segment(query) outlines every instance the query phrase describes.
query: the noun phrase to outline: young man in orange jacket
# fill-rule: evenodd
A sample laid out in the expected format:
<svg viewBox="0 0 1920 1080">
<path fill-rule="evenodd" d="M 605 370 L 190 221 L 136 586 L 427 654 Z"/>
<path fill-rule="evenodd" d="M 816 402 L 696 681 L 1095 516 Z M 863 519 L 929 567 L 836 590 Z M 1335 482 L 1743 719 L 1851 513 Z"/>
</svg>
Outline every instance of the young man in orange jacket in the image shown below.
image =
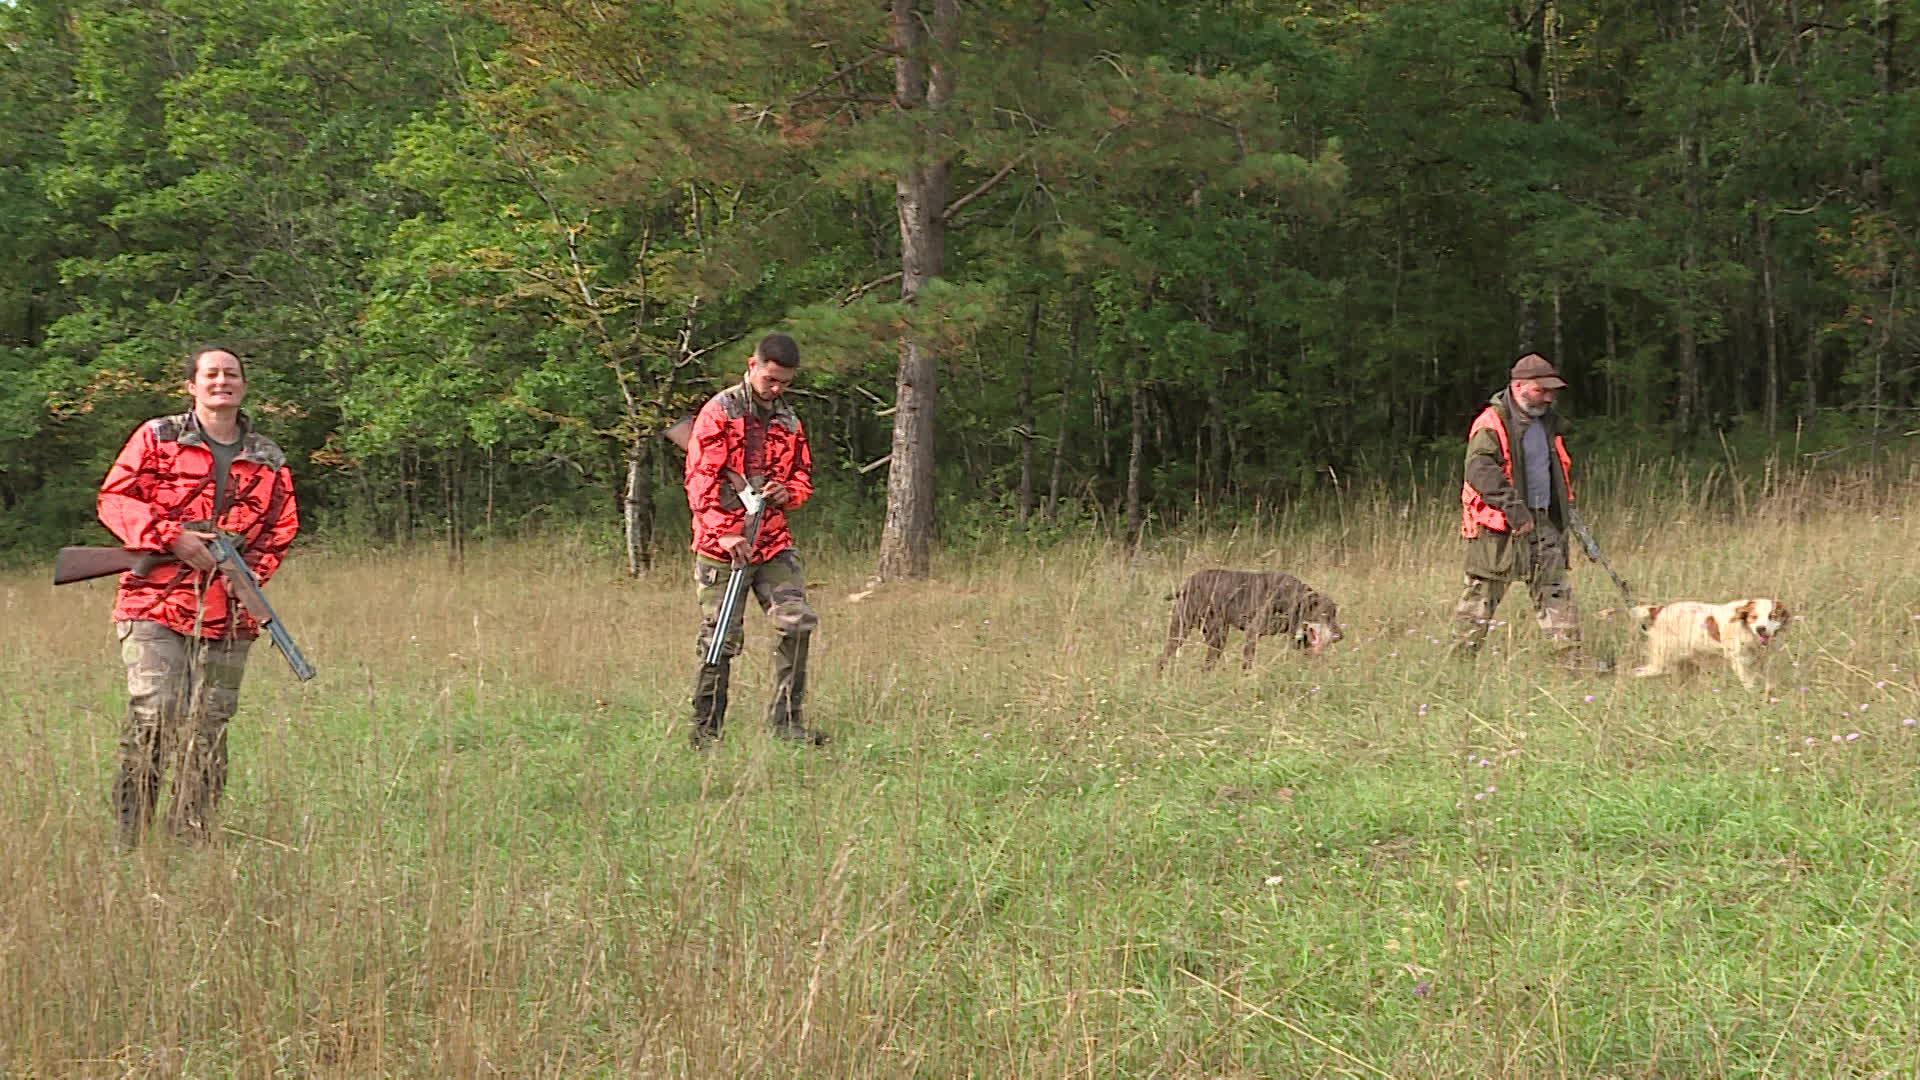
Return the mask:
<svg viewBox="0 0 1920 1080">
<path fill-rule="evenodd" d="M 1572 469 L 1555 400 L 1566 384 L 1546 358 L 1531 352 L 1514 363 L 1506 391 L 1495 394 L 1470 427 L 1462 492 L 1462 535 L 1468 542 L 1463 593 L 1456 605 L 1456 655 L 1473 655 L 1483 642 L 1497 606 L 1511 583 L 1524 581 L 1530 593 L 1539 627 L 1570 663 L 1579 661 L 1580 623 L 1569 574 L 1568 509 L 1573 503 Z"/>
<path fill-rule="evenodd" d="M 687 448 L 685 486 L 693 519 L 694 578 L 703 618 L 698 645 L 702 659 L 693 697 L 692 744 L 703 748 L 719 738 L 727 707 L 731 662 L 743 645 L 742 604 L 725 629 L 717 625 L 725 588 L 735 566 L 744 567 L 750 590 L 771 619 L 776 635 L 773 692 L 766 714 L 775 736 L 812 745 L 824 744 L 828 737 L 803 722 L 809 640 L 819 618 L 806 600 L 804 571 L 786 519 L 812 496 L 812 459 L 805 431 L 785 397 L 800 365 L 798 345 L 786 334 L 771 334 L 762 339 L 751 356 L 743 381 L 713 396 L 696 417 Z M 756 536 L 750 545 L 743 533 L 747 513 L 727 473 L 744 479 L 766 500 Z M 721 662 L 710 666 L 703 660 L 715 633 L 726 636 Z"/>
<path fill-rule="evenodd" d="M 130 572 L 121 578 L 113 615 L 128 680 L 129 703 L 114 794 L 123 843 L 137 844 L 153 814 L 168 758 L 174 758 L 173 795 L 167 818 L 171 831 L 189 841 L 209 838 L 227 774 L 226 726 L 235 713 L 248 652 L 261 628 L 232 595 L 208 545 L 216 529 L 229 533 L 260 582 L 273 577 L 298 531 L 298 513 L 285 453 L 240 411 L 248 389 L 242 360 L 228 348 L 205 348 L 190 356 L 185 386 L 194 405 L 190 412 L 151 419 L 131 434 L 98 491 L 98 517 L 128 548 L 174 556 L 145 576 Z"/>
</svg>

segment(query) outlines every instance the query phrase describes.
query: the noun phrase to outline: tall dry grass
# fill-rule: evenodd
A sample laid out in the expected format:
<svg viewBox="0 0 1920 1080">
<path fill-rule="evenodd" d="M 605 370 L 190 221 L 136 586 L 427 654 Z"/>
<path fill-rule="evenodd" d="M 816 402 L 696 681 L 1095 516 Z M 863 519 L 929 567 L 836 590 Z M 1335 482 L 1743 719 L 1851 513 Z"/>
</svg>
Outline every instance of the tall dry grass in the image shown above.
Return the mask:
<svg viewBox="0 0 1920 1080">
<path fill-rule="evenodd" d="M 694 663 L 692 589 L 677 571 L 634 583 L 585 553 L 542 544 L 479 551 L 457 572 L 437 556 L 301 552 L 272 589 L 322 677 L 297 687 L 269 649 L 257 653 L 232 735 L 234 767 L 219 845 L 117 850 L 107 801 L 122 699 L 104 584 L 60 590 L 24 576 L 0 580 L 9 644 L 0 655 L 0 734 L 16 765 L 0 794 L 0 1074 L 31 1076 L 1060 1076 L 1913 1075 L 1920 1065 L 1913 898 L 1920 702 L 1920 579 L 1910 567 L 1920 505 L 1887 483 L 1793 475 L 1738 489 L 1649 465 L 1594 477 L 1591 515 L 1621 569 L 1652 597 L 1778 594 L 1806 616 L 1771 659 L 1769 693 L 1749 694 L 1718 672 L 1679 682 L 1569 675 L 1552 667 L 1516 596 L 1489 654 L 1471 668 L 1447 663 L 1439 648 L 1459 577 L 1447 492 L 1356 494 L 1286 509 L 1260 529 L 1153 538 L 1135 558 L 1100 542 L 944 554 L 939 578 L 849 602 L 869 563 L 837 554 L 809 568 L 819 611 L 812 719 L 838 736 L 823 753 L 772 743 L 757 722 L 767 676 L 763 622 L 751 622 L 726 742 L 706 757 L 687 750 L 681 726 Z M 1350 637 L 1320 664 L 1266 642 L 1254 672 L 1202 672 L 1195 641 L 1163 680 L 1152 677 L 1172 584 L 1199 565 L 1284 566 L 1339 598 Z M 1631 658 L 1633 642 L 1604 576 L 1576 569 L 1595 651 Z"/>
</svg>

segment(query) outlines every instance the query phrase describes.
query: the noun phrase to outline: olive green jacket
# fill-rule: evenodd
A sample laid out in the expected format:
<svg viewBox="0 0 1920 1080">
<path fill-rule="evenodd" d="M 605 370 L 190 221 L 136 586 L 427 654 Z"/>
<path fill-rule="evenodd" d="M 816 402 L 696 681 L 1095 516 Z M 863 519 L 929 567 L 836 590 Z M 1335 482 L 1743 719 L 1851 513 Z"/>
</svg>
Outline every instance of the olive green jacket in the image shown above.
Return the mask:
<svg viewBox="0 0 1920 1080">
<path fill-rule="evenodd" d="M 1505 389 L 1491 396 L 1489 404 L 1498 410 L 1513 454 L 1511 482 L 1506 477 L 1498 436 L 1490 427 L 1471 436 L 1465 457 L 1465 479 L 1490 505 L 1504 512 L 1513 528 L 1534 518 L 1528 507 L 1524 448 Z M 1499 580 L 1519 580 L 1529 569 L 1521 565 L 1520 553 L 1510 534 L 1482 528 L 1479 535 L 1467 541 L 1465 568 L 1469 576 Z M 1563 531 L 1567 526 L 1568 493 L 1560 468 L 1549 468 L 1553 489 L 1548 513 L 1550 524 Z M 1544 425 L 1549 443 L 1566 432 L 1563 418 L 1551 408 L 1534 422 Z M 1563 559 L 1566 545 L 1559 545 Z"/>
</svg>

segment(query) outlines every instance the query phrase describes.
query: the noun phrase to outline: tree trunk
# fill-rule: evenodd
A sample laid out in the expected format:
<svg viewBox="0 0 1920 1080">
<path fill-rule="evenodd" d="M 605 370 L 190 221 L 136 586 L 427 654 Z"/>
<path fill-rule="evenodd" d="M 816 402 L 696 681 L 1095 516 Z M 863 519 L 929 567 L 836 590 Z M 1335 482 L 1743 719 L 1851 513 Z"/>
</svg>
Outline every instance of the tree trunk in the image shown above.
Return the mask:
<svg viewBox="0 0 1920 1080">
<path fill-rule="evenodd" d="M 1696 419 L 1696 407 L 1699 382 L 1699 358 L 1697 338 L 1691 314 L 1683 314 L 1677 329 L 1677 367 L 1679 383 L 1676 395 L 1674 425 L 1679 441 L 1683 443 L 1694 431 Z M 1690 260 L 1683 259 L 1683 272 L 1691 269 Z"/>
<path fill-rule="evenodd" d="M 1883 435 L 1883 419 L 1887 407 L 1885 397 L 1885 364 L 1887 352 L 1892 343 L 1892 334 L 1897 318 L 1898 266 L 1889 275 L 1886 309 L 1879 321 L 1874 349 L 1871 394 L 1871 417 L 1869 471 L 1870 484 L 1877 480 L 1880 467 L 1879 459 Z"/>
<path fill-rule="evenodd" d="M 1897 18 L 1888 0 L 1875 0 L 1873 30 L 1876 41 L 1873 63 L 1874 78 L 1878 95 L 1884 102 L 1892 99 L 1897 84 L 1897 68 L 1894 62 L 1896 43 Z M 1889 203 L 1886 175 L 1886 128 L 1881 124 L 1864 180 L 1865 194 L 1874 207 L 1884 212 Z"/>
<path fill-rule="evenodd" d="M 1018 405 L 1021 448 L 1017 514 L 1018 523 L 1024 528 L 1028 523 L 1033 501 L 1036 422 L 1034 414 L 1033 387 L 1041 301 L 1037 292 L 1031 303 Z"/>
<path fill-rule="evenodd" d="M 650 571 L 654 546 L 654 472 L 652 468 L 653 447 L 650 439 L 642 437 L 631 447 L 627 456 L 627 477 L 623 502 L 626 552 L 629 576 L 638 577 Z"/>
<path fill-rule="evenodd" d="M 402 450 L 401 454 L 404 516 L 403 529 L 406 544 L 411 545 L 415 538 L 415 531 L 421 516 L 419 496 L 419 455 L 417 449 L 409 447 Z"/>
<path fill-rule="evenodd" d="M 1620 414 L 1619 387 L 1621 382 L 1617 346 L 1617 334 L 1611 296 L 1603 300 L 1602 308 L 1606 362 L 1606 410 L 1609 417 L 1616 417 Z"/>
<path fill-rule="evenodd" d="M 376 491 L 373 474 L 378 466 L 370 463 L 357 470 L 356 487 L 375 538 L 386 541 L 395 539 L 391 532 L 391 514 L 383 513 Z"/>
<path fill-rule="evenodd" d="M 449 565 L 456 568 L 462 565 L 464 557 L 464 524 L 462 516 L 460 475 L 462 466 L 461 456 L 456 448 L 440 456 L 441 488 L 447 530 L 448 556 Z"/>
<path fill-rule="evenodd" d="M 1809 317 L 1803 367 L 1805 394 L 1805 419 L 1810 421 L 1818 414 L 1820 368 L 1819 345 L 1820 330 L 1817 319 Z"/>
<path fill-rule="evenodd" d="M 1126 538 L 1130 550 L 1138 547 L 1144 528 L 1142 489 L 1142 468 L 1146 419 L 1146 383 L 1137 380 L 1132 389 L 1131 399 L 1130 434 L 1125 501 Z"/>
<path fill-rule="evenodd" d="M 917 156 L 896 178 L 896 201 L 901 239 L 902 303 L 911 305 L 926 281 L 943 274 L 945 213 L 951 178 L 951 160 L 940 147 L 939 116 L 953 91 L 953 73 L 948 58 L 958 34 L 958 0 L 893 0 L 891 20 L 895 62 L 895 105 L 901 112 L 922 112 Z M 931 348 L 910 330 L 901 338 L 892 447 L 886 506 L 877 573 L 883 579 L 923 577 L 929 572 L 935 490 L 934 460 L 938 365 Z M 931 6 L 930 28 L 921 20 L 926 6 Z M 928 55 L 929 40 L 936 50 Z"/>
<path fill-rule="evenodd" d="M 1069 432 L 1071 391 L 1075 376 L 1079 371 L 1079 347 L 1082 322 L 1080 305 L 1076 302 L 1070 315 L 1068 335 L 1067 370 L 1061 381 L 1055 440 L 1044 512 L 1045 519 L 1050 526 L 1056 521 L 1059 496 L 1063 477 L 1064 461 Z"/>
<path fill-rule="evenodd" d="M 1695 139 L 1683 134 L 1679 141 L 1679 156 L 1683 172 L 1684 226 L 1686 233 L 1683 241 L 1680 270 L 1681 288 L 1676 322 L 1678 383 L 1675 406 L 1675 427 L 1680 440 L 1684 441 L 1695 429 L 1700 387 L 1700 366 L 1695 312 L 1693 276 L 1697 266 L 1699 197 L 1694 159 Z"/>
<path fill-rule="evenodd" d="M 1762 411 L 1769 445 L 1777 441 L 1780 405 L 1781 379 L 1779 348 L 1778 305 L 1775 282 L 1771 220 L 1767 212 L 1767 199 L 1762 195 L 1754 209 L 1755 236 L 1759 259 L 1765 360 Z"/>
<path fill-rule="evenodd" d="M 900 356 L 895 397 L 896 402 L 885 514 L 877 574 L 884 579 L 925 577 L 930 568 L 935 475 L 934 444 L 937 397 L 937 363 L 933 353 L 910 332 L 899 343 Z M 923 231 L 917 244 L 909 235 L 906 223 L 908 216 L 903 190 L 903 238 L 910 247 L 920 247 L 927 240 Z"/>
<path fill-rule="evenodd" d="M 1210 384 L 1207 391 L 1207 415 L 1204 427 L 1207 442 L 1205 462 L 1206 466 L 1202 487 L 1204 494 L 1204 506 L 1209 513 L 1217 509 L 1225 497 L 1230 466 L 1224 400 L 1218 384 Z"/>
<path fill-rule="evenodd" d="M 1551 299 L 1552 327 L 1552 362 L 1557 365 L 1565 364 L 1564 345 L 1564 325 L 1563 298 L 1561 286 L 1556 281 L 1552 288 Z"/>
<path fill-rule="evenodd" d="M 487 450 L 486 477 L 486 499 L 484 515 L 484 526 L 489 542 L 494 538 L 496 466 L 495 446 L 490 445 Z"/>
<path fill-rule="evenodd" d="M 1516 33 L 1524 35 L 1528 43 L 1519 58 L 1520 64 L 1513 69 L 1512 88 L 1522 100 L 1526 122 L 1540 125 L 1549 118 L 1549 85 L 1545 68 L 1548 57 L 1548 29 L 1550 6 L 1549 0 L 1527 0 L 1508 8 L 1510 28 Z M 1515 326 L 1516 353 L 1538 351 L 1540 332 L 1538 307 L 1531 296 L 1519 295 Z M 1562 361 L 1556 346 L 1551 360 L 1557 364 Z"/>
</svg>

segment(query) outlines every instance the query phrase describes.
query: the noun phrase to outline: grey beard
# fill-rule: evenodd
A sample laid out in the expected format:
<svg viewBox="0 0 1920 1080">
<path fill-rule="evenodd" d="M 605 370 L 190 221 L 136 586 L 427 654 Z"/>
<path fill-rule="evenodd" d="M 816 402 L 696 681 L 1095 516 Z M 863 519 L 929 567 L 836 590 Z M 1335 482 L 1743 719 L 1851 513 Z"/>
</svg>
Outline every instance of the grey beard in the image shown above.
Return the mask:
<svg viewBox="0 0 1920 1080">
<path fill-rule="evenodd" d="M 1516 400 L 1515 405 L 1528 417 L 1537 419 L 1545 414 L 1552 406 L 1544 404 L 1531 406 Z"/>
</svg>

